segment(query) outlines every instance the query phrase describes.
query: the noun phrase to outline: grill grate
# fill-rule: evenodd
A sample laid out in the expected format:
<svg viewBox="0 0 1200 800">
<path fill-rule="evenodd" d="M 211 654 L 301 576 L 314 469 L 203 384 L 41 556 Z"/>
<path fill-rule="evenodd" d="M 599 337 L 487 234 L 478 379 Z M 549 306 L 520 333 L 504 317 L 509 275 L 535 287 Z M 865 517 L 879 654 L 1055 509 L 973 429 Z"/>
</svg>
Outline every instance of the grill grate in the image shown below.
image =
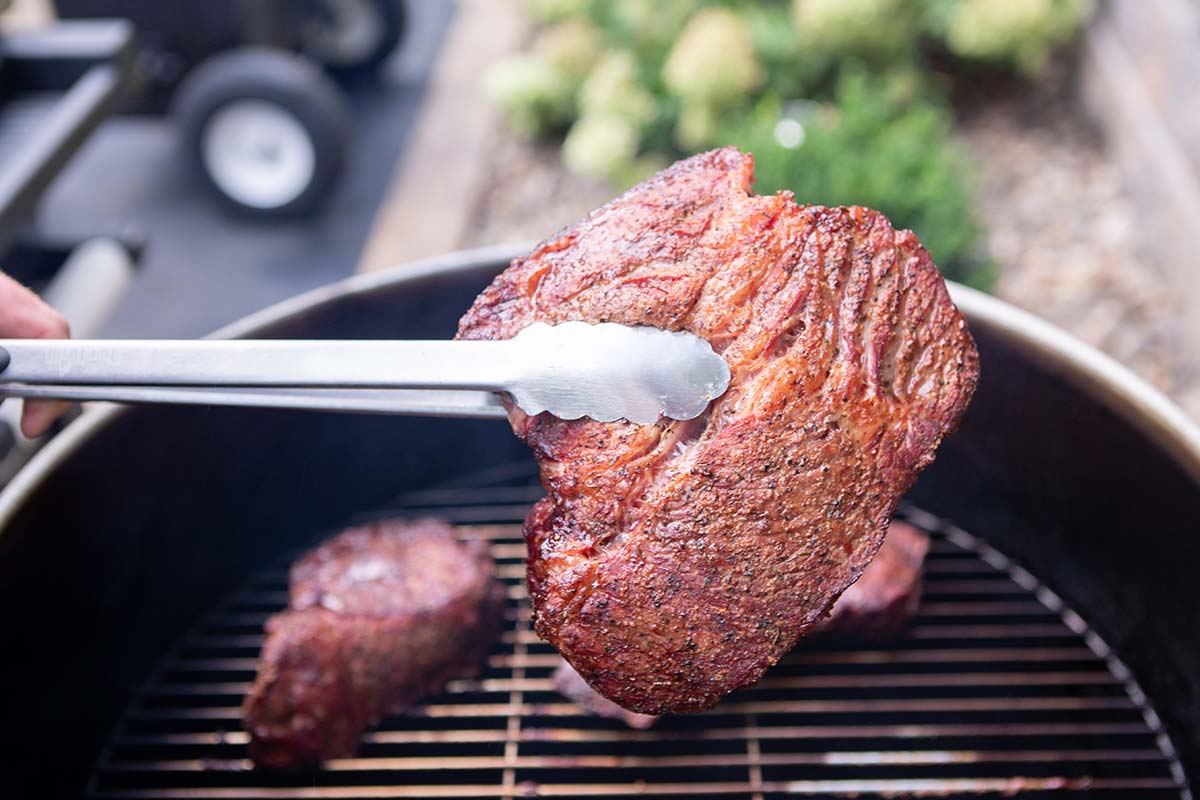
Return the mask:
<svg viewBox="0 0 1200 800">
<path fill-rule="evenodd" d="M 443 693 L 366 735 L 358 757 L 333 761 L 317 774 L 284 775 L 255 772 L 246 757 L 247 735 L 240 730 L 239 705 L 252 680 L 265 618 L 286 604 L 286 569 L 263 572 L 186 637 L 134 702 L 96 767 L 91 795 L 98 798 L 333 798 L 699 797 L 715 798 L 963 796 L 1191 798 L 1181 768 L 1154 712 L 1127 670 L 1080 618 L 1032 576 L 966 533 L 914 508 L 904 516 L 934 534 L 921 613 L 906 638 L 888 646 L 815 643 L 787 656 L 759 685 L 732 695 L 716 709 L 700 715 L 664 719 L 651 731 L 632 731 L 617 723 L 584 715 L 555 692 L 549 678 L 558 656 L 532 632 L 523 580 L 523 546 L 518 522 L 539 491 L 498 472 L 495 483 L 408 494 L 393 511 L 439 514 L 489 540 L 509 590 L 508 625 L 479 679 L 454 681 Z"/>
</svg>

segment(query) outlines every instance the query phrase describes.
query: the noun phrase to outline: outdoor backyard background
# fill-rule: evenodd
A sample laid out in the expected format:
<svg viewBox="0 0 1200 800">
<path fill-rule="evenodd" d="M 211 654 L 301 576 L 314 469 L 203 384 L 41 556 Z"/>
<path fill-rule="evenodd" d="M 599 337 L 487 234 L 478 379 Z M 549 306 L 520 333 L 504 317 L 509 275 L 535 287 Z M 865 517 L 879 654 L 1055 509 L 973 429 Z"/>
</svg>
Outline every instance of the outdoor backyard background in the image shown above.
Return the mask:
<svg viewBox="0 0 1200 800">
<path fill-rule="evenodd" d="M 800 202 L 874 205 L 917 231 L 945 271 L 1060 325 L 1124 363 L 1200 416 L 1200 257 L 1189 241 L 1200 214 L 1200 7 L 1188 0 L 984 0 L 724 1 L 461 0 L 435 70 L 422 116 L 362 261 L 368 269 L 459 247 L 545 237 L 676 156 L 727 143 L 742 144 L 758 156 L 759 192 L 792 187 Z M 926 17 L 898 27 L 893 21 L 919 9 Z M 804 142 L 786 141 L 801 127 Z"/>
<path fill-rule="evenodd" d="M 143 272 L 106 335 L 196 336 L 273 301 L 339 277 L 465 247 L 544 238 L 676 157 L 727 143 L 755 152 L 760 192 L 791 188 L 801 203 L 869 205 L 917 232 L 945 273 L 1028 309 L 1108 352 L 1200 417 L 1200 257 L 1192 241 L 1200 220 L 1200 2 L 1178 0 L 408 0 L 411 22 L 407 37 L 379 82 L 350 87 L 357 127 L 348 176 L 317 219 L 266 224 L 231 220 L 197 198 L 178 170 L 169 120 L 111 120 L 52 189 L 42 209 L 45 225 L 60 232 L 137 222 L 150 242 Z M 10 28 L 36 26 L 53 15 L 46 0 L 17 0 L 0 21 Z"/>
</svg>

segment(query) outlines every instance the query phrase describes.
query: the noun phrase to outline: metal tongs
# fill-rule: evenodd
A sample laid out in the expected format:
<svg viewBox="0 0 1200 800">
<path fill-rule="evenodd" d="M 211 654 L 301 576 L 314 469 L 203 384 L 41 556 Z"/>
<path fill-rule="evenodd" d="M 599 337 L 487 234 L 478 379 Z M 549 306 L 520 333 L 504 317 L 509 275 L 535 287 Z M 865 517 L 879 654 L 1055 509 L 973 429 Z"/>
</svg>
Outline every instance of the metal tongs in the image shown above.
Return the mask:
<svg viewBox="0 0 1200 800">
<path fill-rule="evenodd" d="M 0 340 L 0 396 L 81 401 L 222 405 L 475 418 L 504 417 L 505 411 L 497 393 L 505 393 L 526 414 L 548 412 L 563 419 L 627 420 L 648 425 L 663 416 L 679 420 L 693 419 L 726 390 L 730 376 L 726 362 L 703 340 L 691 334 L 606 323 L 568 322 L 554 326 L 536 322 L 508 341 L 466 341 L 201 340 L 197 341 L 87 340 Z"/>
</svg>

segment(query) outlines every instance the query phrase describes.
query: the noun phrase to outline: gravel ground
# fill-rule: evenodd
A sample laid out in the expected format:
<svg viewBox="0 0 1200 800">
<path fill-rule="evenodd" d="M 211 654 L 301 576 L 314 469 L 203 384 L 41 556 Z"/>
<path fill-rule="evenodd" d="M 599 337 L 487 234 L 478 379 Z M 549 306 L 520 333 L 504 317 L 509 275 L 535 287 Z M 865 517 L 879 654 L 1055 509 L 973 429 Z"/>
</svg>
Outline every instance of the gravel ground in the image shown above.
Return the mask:
<svg viewBox="0 0 1200 800">
<path fill-rule="evenodd" d="M 1200 418 L 1200 370 L 1183 334 L 1180 311 L 1158 265 L 1141 245 L 1135 209 L 1122 190 L 1120 172 L 1105 153 L 1097 136 L 1066 103 L 1039 97 L 996 101 L 962 116 L 960 131 L 980 168 L 978 196 L 980 214 L 988 225 L 986 246 L 1001 268 L 995 294 L 1056 324 L 1118 359 L 1181 404 L 1193 417 Z"/>
<path fill-rule="evenodd" d="M 536 241 L 549 237 L 560 228 L 573 222 L 614 196 L 614 190 L 605 183 L 581 179 L 562 168 L 557 146 L 529 144 L 501 129 L 497 136 L 485 183 L 478 196 L 476 213 L 472 217 L 472 227 L 463 246 L 473 246 L 512 241 Z"/>
<path fill-rule="evenodd" d="M 961 114 L 960 131 L 980 170 L 976 177 L 980 214 L 989 224 L 986 247 L 1001 269 L 995 294 L 1054 323 L 1119 359 L 1200 419 L 1200 372 L 1194 352 L 1188 354 L 1177 307 L 1156 263 L 1141 249 L 1135 210 L 1122 191 L 1120 176 L 1092 129 L 1058 95 L 1017 93 L 972 103 Z M 556 148 L 526 144 L 503 132 L 498 135 L 488 181 L 479 195 L 475 224 L 466 245 L 544 238 L 612 197 L 611 187 L 572 176 L 561 167 Z"/>
</svg>

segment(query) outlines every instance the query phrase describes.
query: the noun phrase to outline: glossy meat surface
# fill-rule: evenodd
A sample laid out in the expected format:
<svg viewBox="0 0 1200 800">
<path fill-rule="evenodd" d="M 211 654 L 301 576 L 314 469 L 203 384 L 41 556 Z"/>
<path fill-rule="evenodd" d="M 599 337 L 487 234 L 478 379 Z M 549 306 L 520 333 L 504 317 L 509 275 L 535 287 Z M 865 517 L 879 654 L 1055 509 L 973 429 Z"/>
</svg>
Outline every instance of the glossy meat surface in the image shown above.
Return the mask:
<svg viewBox="0 0 1200 800">
<path fill-rule="evenodd" d="M 428 518 L 417 522 L 385 521 L 341 533 L 301 558 L 290 570 L 290 608 L 270 618 L 256 678 L 243 706 L 243 721 L 251 736 L 250 755 L 259 767 L 291 769 L 314 765 L 326 759 L 352 755 L 365 728 L 442 688 L 447 680 L 473 673 L 500 630 L 504 592 L 487 549 L 481 542 L 460 543 L 449 524 Z"/>
<path fill-rule="evenodd" d="M 548 494 L 527 516 L 528 578 L 536 628 L 603 695 L 633 711 L 656 713 L 705 709 L 736 688 L 753 683 L 817 621 L 874 557 L 896 504 L 965 410 L 977 381 L 978 359 L 973 342 L 934 265 L 911 231 L 895 231 L 881 214 L 864 208 L 797 207 L 791 195 L 752 196 L 753 158 L 728 147 L 683 160 L 543 243 L 496 278 L 460 321 L 460 339 L 507 339 L 533 322 L 608 321 L 691 332 L 708 340 L 731 366 L 731 388 L 698 420 L 642 425 L 532 417 L 510 408 L 512 428 L 534 449 Z"/>
</svg>

